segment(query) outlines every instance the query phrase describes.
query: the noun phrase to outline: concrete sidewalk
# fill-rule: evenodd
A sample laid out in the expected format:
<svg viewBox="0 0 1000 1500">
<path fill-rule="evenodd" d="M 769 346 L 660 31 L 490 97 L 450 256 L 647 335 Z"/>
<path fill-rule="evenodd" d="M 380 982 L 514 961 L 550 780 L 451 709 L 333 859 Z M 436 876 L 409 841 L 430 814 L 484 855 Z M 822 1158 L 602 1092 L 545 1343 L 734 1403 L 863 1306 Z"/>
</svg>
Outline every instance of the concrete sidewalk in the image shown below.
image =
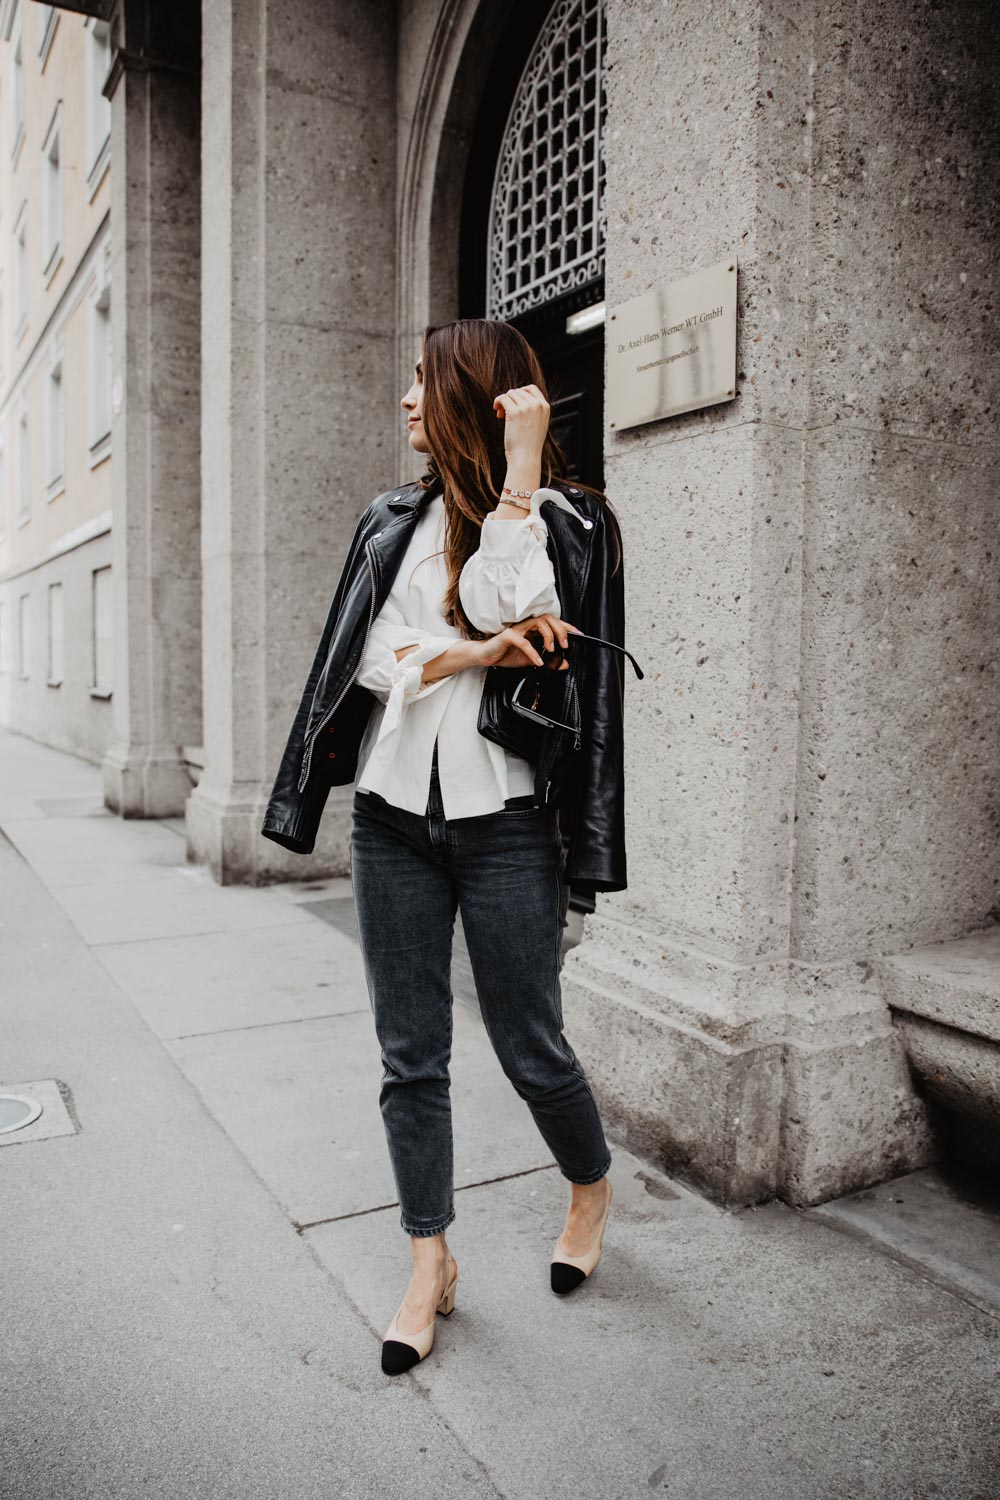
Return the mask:
<svg viewBox="0 0 1000 1500">
<path fill-rule="evenodd" d="M 123 822 L 102 809 L 98 768 L 0 731 L 1 1086 L 56 1083 L 67 1106 L 63 1134 L 45 1134 L 57 1108 L 0 1145 L 4 1232 L 1 1497 L 24 1497 L 393 1497 L 502 1496 L 526 1500 L 614 1500 L 656 1494 L 700 1500 L 950 1496 L 995 1500 L 1000 1462 L 997 1379 L 1000 1344 L 1000 1236 L 996 1214 L 931 1171 L 802 1214 L 780 1204 L 729 1214 L 700 1199 L 612 1141 L 615 1203 L 594 1281 L 564 1300 L 548 1291 L 548 1255 L 563 1218 L 568 1189 L 496 1061 L 474 1005 L 456 1000 L 453 1072 L 458 1216 L 448 1235 L 461 1269 L 454 1314 L 438 1322 L 434 1353 L 410 1374 L 391 1380 L 378 1370 L 378 1341 L 406 1286 L 409 1260 L 378 1110 L 379 1057 L 345 881 L 303 882 L 262 890 L 220 887 L 186 862 L 182 822 Z"/>
</svg>

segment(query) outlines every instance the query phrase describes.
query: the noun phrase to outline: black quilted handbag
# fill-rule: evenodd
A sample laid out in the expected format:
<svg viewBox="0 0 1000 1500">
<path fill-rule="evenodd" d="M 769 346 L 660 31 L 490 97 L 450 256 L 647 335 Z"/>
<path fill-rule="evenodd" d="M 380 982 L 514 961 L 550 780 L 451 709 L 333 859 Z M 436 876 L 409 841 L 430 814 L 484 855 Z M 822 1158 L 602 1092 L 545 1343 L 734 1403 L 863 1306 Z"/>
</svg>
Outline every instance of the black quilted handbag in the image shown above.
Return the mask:
<svg viewBox="0 0 1000 1500">
<path fill-rule="evenodd" d="M 528 665 L 524 668 L 489 667 L 486 672 L 478 719 L 478 731 L 485 737 L 537 765 L 549 731 L 555 730 L 562 742 L 558 747 L 560 752 L 570 746 L 579 750 L 585 732 L 580 709 L 580 663 L 570 651 L 568 669 L 560 670 L 546 664 L 563 656 L 562 647 L 549 652 L 541 646 L 541 637 L 532 633 L 529 639 L 543 657 L 543 666 Z M 645 676 L 632 654 L 616 643 L 580 632 L 569 632 L 568 642 L 589 642 L 621 651 L 632 663 L 638 678 Z"/>
</svg>

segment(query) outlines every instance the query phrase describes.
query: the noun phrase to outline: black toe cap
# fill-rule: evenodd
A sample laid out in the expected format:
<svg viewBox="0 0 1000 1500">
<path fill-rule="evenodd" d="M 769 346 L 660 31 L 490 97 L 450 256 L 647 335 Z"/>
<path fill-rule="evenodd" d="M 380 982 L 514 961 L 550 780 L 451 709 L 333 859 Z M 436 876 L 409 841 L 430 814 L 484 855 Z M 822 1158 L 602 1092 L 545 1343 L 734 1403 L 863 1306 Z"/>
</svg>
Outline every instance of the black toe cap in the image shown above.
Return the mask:
<svg viewBox="0 0 1000 1500">
<path fill-rule="evenodd" d="M 586 1279 L 586 1274 L 578 1267 L 557 1261 L 551 1261 L 550 1266 L 550 1276 L 551 1288 L 554 1292 L 562 1294 L 571 1291 Z"/>
<path fill-rule="evenodd" d="M 383 1373 L 390 1374 L 398 1374 L 404 1372 L 420 1361 L 421 1356 L 417 1350 L 405 1342 L 390 1339 L 383 1341 L 381 1348 L 381 1365 Z"/>
</svg>

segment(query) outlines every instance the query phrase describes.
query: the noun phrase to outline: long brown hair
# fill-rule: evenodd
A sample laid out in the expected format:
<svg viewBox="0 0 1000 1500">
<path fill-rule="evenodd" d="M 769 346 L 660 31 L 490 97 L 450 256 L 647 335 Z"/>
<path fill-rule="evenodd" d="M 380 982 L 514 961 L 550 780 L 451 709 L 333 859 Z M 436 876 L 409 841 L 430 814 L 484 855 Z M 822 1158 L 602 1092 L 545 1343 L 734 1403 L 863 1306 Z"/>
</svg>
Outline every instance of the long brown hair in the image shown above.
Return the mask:
<svg viewBox="0 0 1000 1500">
<path fill-rule="evenodd" d="M 507 469 L 503 421 L 498 420 L 493 404 L 496 396 L 517 387 L 533 383 L 550 399 L 539 357 L 520 331 L 509 322 L 479 319 L 461 319 L 440 326 L 428 325 L 423 332 L 422 373 L 423 386 L 422 421 L 430 450 L 427 471 L 418 482 L 426 489 L 443 490 L 446 524 L 447 587 L 444 600 L 445 619 L 474 639 L 486 635 L 469 621 L 459 598 L 458 581 L 465 562 L 478 549 L 484 517 L 498 504 Z M 542 487 L 565 477 L 568 465 L 565 453 L 549 429 L 541 454 Z M 573 484 L 604 503 L 611 517 L 618 550 L 617 571 L 621 558 L 620 530 L 607 496 L 574 478 Z"/>
</svg>

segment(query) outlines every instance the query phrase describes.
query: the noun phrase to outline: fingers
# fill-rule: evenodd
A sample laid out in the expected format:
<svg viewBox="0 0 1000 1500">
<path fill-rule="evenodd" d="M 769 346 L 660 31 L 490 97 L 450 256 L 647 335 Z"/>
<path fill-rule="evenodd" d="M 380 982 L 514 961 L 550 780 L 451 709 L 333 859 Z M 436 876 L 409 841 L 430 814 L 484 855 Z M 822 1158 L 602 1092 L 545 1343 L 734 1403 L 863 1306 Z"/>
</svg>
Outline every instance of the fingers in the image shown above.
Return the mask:
<svg viewBox="0 0 1000 1500">
<path fill-rule="evenodd" d="M 495 397 L 493 403 L 495 410 L 499 405 L 507 412 L 526 410 L 535 406 L 540 406 L 548 409 L 549 403 L 537 385 L 530 384 L 525 386 L 513 388 Z M 498 411 L 498 416 L 502 415 L 502 411 Z"/>
<path fill-rule="evenodd" d="M 569 633 L 582 633 L 574 626 L 553 613 L 538 617 L 539 625 L 543 621 L 550 625 L 563 649 L 567 647 Z M 548 649 L 552 649 L 552 640 L 547 641 Z"/>
<path fill-rule="evenodd" d="M 504 636 L 508 638 L 511 644 L 524 653 L 533 664 L 539 666 L 543 666 L 543 659 L 526 638 L 526 634 L 509 629 L 503 632 Z"/>
<path fill-rule="evenodd" d="M 553 650 L 556 639 L 563 650 L 567 648 L 569 634 L 584 634 L 576 626 L 552 613 L 541 614 L 516 623 L 516 629 L 526 632 L 535 631 L 543 635 L 546 650 Z"/>
<path fill-rule="evenodd" d="M 534 632 L 542 636 L 545 649 L 549 651 L 554 649 L 555 639 L 551 622 L 557 621 L 557 617 L 548 615 L 530 617 L 518 623 L 513 627 L 526 635 Z"/>
</svg>

